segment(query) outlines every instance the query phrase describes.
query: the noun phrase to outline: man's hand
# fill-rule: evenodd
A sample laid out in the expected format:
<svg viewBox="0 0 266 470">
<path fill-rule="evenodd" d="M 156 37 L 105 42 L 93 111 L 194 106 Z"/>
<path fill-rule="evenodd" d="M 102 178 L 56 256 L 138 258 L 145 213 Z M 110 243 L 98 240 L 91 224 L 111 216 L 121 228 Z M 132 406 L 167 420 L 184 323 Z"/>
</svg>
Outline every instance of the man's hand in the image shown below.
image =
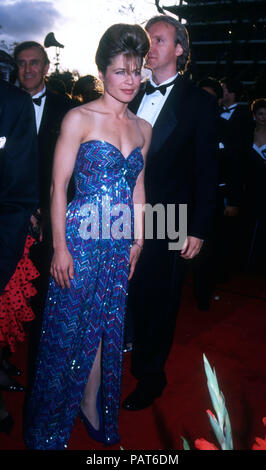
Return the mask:
<svg viewBox="0 0 266 470">
<path fill-rule="evenodd" d="M 188 236 L 185 241 L 185 242 L 181 251 L 181 256 L 185 259 L 191 259 L 195 257 L 200 251 L 201 248 L 204 242 L 200 239 L 192 236 Z"/>
<path fill-rule="evenodd" d="M 43 233 L 41 221 L 40 209 L 38 209 L 34 215 L 32 215 L 30 219 L 30 224 L 31 222 L 33 232 L 34 232 L 39 235 L 39 241 L 42 242 L 43 238 Z"/>
<path fill-rule="evenodd" d="M 239 213 L 239 207 L 235 206 L 226 206 L 224 210 L 224 216 L 234 217 L 238 215 Z"/>
<path fill-rule="evenodd" d="M 128 278 L 129 281 L 133 276 L 135 269 L 136 264 L 140 255 L 141 251 L 142 248 L 137 244 L 134 243 L 131 248 L 130 253 L 130 261 L 129 259 L 130 270 Z"/>
</svg>

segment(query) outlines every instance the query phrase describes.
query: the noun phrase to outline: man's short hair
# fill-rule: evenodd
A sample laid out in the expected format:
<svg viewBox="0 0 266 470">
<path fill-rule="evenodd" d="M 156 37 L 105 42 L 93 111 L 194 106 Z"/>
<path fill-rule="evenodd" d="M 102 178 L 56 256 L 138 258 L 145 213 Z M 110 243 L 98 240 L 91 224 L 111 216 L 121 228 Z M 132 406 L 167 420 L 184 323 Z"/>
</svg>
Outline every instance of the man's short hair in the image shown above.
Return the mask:
<svg viewBox="0 0 266 470">
<path fill-rule="evenodd" d="M 183 50 L 183 54 L 177 58 L 177 71 L 181 73 L 186 72 L 187 68 L 190 61 L 190 46 L 189 35 L 187 30 L 184 25 L 174 18 L 170 16 L 166 15 L 158 15 L 151 18 L 147 23 L 145 28 L 147 32 L 151 26 L 156 23 L 161 22 L 172 25 L 175 29 L 176 33 L 175 34 L 175 45 L 180 44 Z"/>
<path fill-rule="evenodd" d="M 239 101 L 241 98 L 243 94 L 244 90 L 243 85 L 241 81 L 233 78 L 232 78 L 225 77 L 220 80 L 221 84 L 225 84 L 227 89 L 229 93 L 234 93 L 236 101 Z"/>
<path fill-rule="evenodd" d="M 14 58 L 16 62 L 18 59 L 19 54 L 24 50 L 34 47 L 40 50 L 42 54 L 44 61 L 44 63 L 45 65 L 50 63 L 47 53 L 45 49 L 42 45 L 37 42 L 33 41 L 26 41 L 17 45 L 14 50 Z"/>
<path fill-rule="evenodd" d="M 202 88 L 207 87 L 211 88 L 214 92 L 217 97 L 217 99 L 221 99 L 223 96 L 223 90 L 221 85 L 219 81 L 213 77 L 208 77 L 204 79 L 203 79 L 198 82 L 198 86 Z"/>
</svg>

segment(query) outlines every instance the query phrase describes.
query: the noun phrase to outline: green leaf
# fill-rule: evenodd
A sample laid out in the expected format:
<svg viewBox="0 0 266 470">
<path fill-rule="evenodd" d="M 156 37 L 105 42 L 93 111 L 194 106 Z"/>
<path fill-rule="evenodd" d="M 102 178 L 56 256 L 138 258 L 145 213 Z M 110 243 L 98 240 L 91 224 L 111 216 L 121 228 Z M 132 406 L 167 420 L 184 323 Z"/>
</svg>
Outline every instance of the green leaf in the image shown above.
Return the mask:
<svg viewBox="0 0 266 470">
<path fill-rule="evenodd" d="M 233 444 L 231 426 L 228 412 L 225 405 L 225 400 L 223 394 L 219 389 L 218 382 L 214 368 L 213 371 L 205 355 L 203 353 L 205 371 L 207 378 L 207 384 L 213 406 L 219 421 L 208 413 L 209 420 L 222 449 L 225 450 L 233 450 Z"/>
<path fill-rule="evenodd" d="M 190 450 L 190 447 L 187 440 L 182 436 L 181 437 L 183 441 L 183 446 L 184 450 Z"/>
<path fill-rule="evenodd" d="M 212 416 L 208 414 L 208 417 L 210 421 L 210 423 L 212 427 L 218 441 L 221 447 L 225 446 L 224 445 L 225 439 L 222 431 L 218 423 Z"/>
</svg>

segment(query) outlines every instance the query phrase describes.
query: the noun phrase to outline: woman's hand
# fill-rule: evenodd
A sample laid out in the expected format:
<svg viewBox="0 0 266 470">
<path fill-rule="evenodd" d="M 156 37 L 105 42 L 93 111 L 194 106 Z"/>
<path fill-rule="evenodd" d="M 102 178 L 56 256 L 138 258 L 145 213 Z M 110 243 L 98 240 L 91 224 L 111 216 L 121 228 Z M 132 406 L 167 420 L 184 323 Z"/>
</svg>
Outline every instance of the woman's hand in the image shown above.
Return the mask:
<svg viewBox="0 0 266 470">
<path fill-rule="evenodd" d="M 51 265 L 50 272 L 53 277 L 58 284 L 63 288 L 67 287 L 70 288 L 70 282 L 74 277 L 74 265 L 72 257 L 68 250 L 64 248 L 64 250 L 57 251 L 55 250 Z"/>
<path fill-rule="evenodd" d="M 142 248 L 143 247 L 135 242 L 132 246 L 130 252 L 130 258 L 129 260 L 130 270 L 128 278 L 129 281 L 131 279 L 134 273 L 135 267 L 141 252 Z"/>
</svg>

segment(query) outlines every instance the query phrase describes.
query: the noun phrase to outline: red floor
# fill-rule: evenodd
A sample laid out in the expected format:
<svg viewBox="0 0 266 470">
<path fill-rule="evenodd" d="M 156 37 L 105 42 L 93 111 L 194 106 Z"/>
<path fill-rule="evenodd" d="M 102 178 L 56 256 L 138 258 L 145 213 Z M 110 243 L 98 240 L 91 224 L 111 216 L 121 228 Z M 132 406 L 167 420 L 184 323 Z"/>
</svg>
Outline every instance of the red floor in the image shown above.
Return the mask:
<svg viewBox="0 0 266 470">
<path fill-rule="evenodd" d="M 262 420 L 266 413 L 266 279 L 241 276 L 227 284 L 219 285 L 209 311 L 203 312 L 197 310 L 193 296 L 191 282 L 187 282 L 184 288 L 181 307 L 178 318 L 175 339 L 167 364 L 168 385 L 163 395 L 148 409 L 136 412 L 120 411 L 120 423 L 121 446 L 128 450 L 182 450 L 181 436 L 186 437 L 192 448 L 196 438 L 202 437 L 216 444 L 205 410 L 213 408 L 208 392 L 202 358 L 203 352 L 207 357 L 211 366 L 215 368 L 220 388 L 224 394 L 231 421 L 235 450 L 250 450 L 256 436 L 264 437 L 265 431 Z M 25 449 L 22 437 L 22 417 L 23 393 L 10 393 L 3 393 L 4 400 L 15 419 L 15 425 L 10 436 L 0 433 L 0 449 Z M 104 449 L 101 445 L 90 440 L 78 417 L 69 444 L 69 450 Z M 130 353 L 125 354 L 122 393 L 123 399 L 134 387 L 134 380 L 130 373 Z M 26 364 L 26 343 L 19 347 L 13 359 L 15 364 L 25 370 Z M 107 449 L 121 449 L 119 445 Z"/>
</svg>

